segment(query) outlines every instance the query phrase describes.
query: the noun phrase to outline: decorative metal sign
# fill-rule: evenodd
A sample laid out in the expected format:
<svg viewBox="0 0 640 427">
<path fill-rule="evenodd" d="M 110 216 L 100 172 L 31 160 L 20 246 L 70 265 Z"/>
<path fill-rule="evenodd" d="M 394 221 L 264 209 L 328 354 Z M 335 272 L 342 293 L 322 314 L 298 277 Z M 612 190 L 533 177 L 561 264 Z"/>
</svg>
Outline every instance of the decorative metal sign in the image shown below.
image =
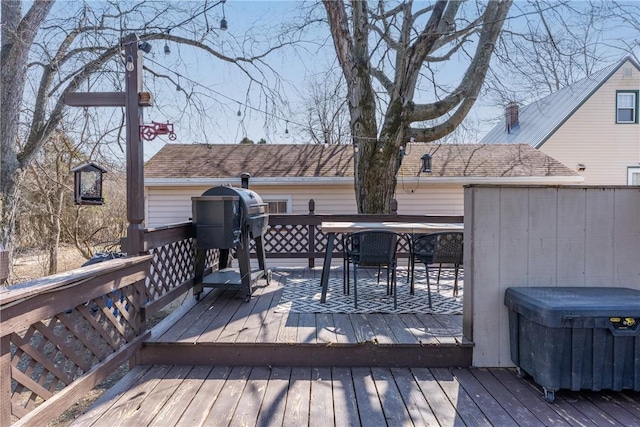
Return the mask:
<svg viewBox="0 0 640 427">
<path fill-rule="evenodd" d="M 168 135 L 170 140 L 176 140 L 177 136 L 174 131 L 174 125 L 168 122 L 166 123 L 161 123 L 153 121 L 151 125 L 140 125 L 140 131 L 141 137 L 145 140 L 150 141 L 154 139 L 160 135 Z"/>
</svg>

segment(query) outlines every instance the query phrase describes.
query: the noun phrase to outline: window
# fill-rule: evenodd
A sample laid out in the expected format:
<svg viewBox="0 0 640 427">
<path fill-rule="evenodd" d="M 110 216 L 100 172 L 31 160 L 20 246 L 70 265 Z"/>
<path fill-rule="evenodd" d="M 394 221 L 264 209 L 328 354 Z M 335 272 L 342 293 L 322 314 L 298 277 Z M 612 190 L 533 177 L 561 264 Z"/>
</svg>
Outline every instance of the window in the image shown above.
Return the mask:
<svg viewBox="0 0 640 427">
<path fill-rule="evenodd" d="M 268 204 L 268 209 L 269 213 L 278 214 L 283 213 L 287 213 L 287 202 L 285 201 L 269 201 Z"/>
<path fill-rule="evenodd" d="M 616 108 L 616 123 L 638 123 L 638 91 L 617 91 Z"/>
<path fill-rule="evenodd" d="M 629 167 L 628 170 L 628 177 L 627 184 L 630 185 L 635 185 L 640 186 L 640 167 Z"/>
<path fill-rule="evenodd" d="M 284 214 L 291 213 L 291 208 L 292 202 L 291 197 L 283 196 L 270 196 L 264 197 L 263 195 L 263 202 L 268 204 L 268 212 L 272 214 Z"/>
</svg>

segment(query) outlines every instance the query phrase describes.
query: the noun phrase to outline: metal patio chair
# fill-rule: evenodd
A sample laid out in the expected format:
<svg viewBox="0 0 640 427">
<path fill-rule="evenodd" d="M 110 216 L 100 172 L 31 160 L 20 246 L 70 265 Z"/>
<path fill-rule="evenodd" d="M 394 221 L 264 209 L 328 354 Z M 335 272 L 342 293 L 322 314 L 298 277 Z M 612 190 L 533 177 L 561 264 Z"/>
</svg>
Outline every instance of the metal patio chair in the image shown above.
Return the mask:
<svg viewBox="0 0 640 427">
<path fill-rule="evenodd" d="M 357 270 L 360 268 L 375 268 L 381 271 L 382 269 L 386 270 L 387 288 L 387 295 L 393 295 L 394 299 L 394 309 L 397 308 L 396 275 L 397 259 L 396 255 L 399 236 L 397 233 L 390 231 L 360 231 L 345 236 L 344 257 L 344 263 L 347 271 L 345 274 L 345 293 L 349 294 L 350 288 L 350 283 L 349 266 L 353 265 L 354 299 L 354 304 L 356 309 L 358 307 Z"/>
<path fill-rule="evenodd" d="M 429 273 L 429 264 L 439 264 L 438 268 L 437 285 L 439 286 L 440 277 L 443 264 L 453 264 L 455 271 L 455 279 L 453 292 L 454 296 L 458 296 L 458 282 L 459 268 L 463 262 L 463 243 L 464 241 L 462 232 L 439 232 L 415 236 L 412 242 L 409 270 L 411 280 L 410 293 L 414 294 L 414 280 L 415 262 L 418 261 L 424 264 L 426 271 L 427 287 L 430 309 L 432 306 Z"/>
</svg>

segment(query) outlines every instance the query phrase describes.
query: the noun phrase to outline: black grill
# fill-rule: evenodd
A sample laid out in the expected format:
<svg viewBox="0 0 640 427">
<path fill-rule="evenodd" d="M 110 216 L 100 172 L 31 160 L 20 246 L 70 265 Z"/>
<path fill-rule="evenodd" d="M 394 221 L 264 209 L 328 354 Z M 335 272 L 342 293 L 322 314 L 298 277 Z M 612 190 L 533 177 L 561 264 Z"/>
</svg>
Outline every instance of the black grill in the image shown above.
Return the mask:
<svg viewBox="0 0 640 427">
<path fill-rule="evenodd" d="M 200 196 L 192 198 L 192 211 L 196 234 L 196 284 L 194 290 L 198 299 L 203 287 L 216 287 L 241 290 L 248 301 L 252 293 L 254 282 L 265 276 L 268 283 L 271 273 L 265 269 L 265 256 L 263 244 L 263 237 L 268 227 L 267 205 L 257 193 L 247 188 L 239 188 L 227 186 L 219 186 L 208 189 Z M 220 261 L 218 271 L 204 275 L 205 254 L 207 249 L 220 249 Z M 255 241 L 256 253 L 259 266 L 259 270 L 251 271 L 250 262 L 250 239 Z M 234 251 L 238 259 L 239 269 L 227 268 L 230 251 Z M 243 176 L 243 186 L 248 187 L 248 177 Z"/>
</svg>

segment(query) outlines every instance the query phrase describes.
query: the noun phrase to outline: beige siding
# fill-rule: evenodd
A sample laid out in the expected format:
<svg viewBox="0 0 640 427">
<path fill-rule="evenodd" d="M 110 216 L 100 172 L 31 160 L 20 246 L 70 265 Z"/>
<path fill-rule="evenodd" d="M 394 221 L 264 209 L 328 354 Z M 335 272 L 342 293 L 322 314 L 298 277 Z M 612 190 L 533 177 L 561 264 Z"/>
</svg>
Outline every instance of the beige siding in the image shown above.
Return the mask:
<svg viewBox="0 0 640 427">
<path fill-rule="evenodd" d="M 632 65 L 625 64 L 580 107 L 539 149 L 545 153 L 571 168 L 576 168 L 578 163 L 586 164 L 586 170 L 580 173 L 585 176 L 585 185 L 627 185 L 627 167 L 640 165 L 640 124 L 615 124 L 616 90 L 640 90 L 640 71 L 632 67 L 632 78 L 623 76 L 623 69 Z"/>
<path fill-rule="evenodd" d="M 531 286 L 624 287 L 640 289 L 640 190 L 632 187 L 492 187 L 472 186 L 465 190 L 465 235 L 470 237 L 465 245 L 465 276 L 464 315 L 465 335 L 474 340 L 473 366 L 511 366 L 508 321 L 508 311 L 504 305 L 504 292 L 509 287 Z"/>
<path fill-rule="evenodd" d="M 251 189 L 255 191 L 265 200 L 272 196 L 276 198 L 286 198 L 292 201 L 292 214 L 303 214 L 309 212 L 309 199 L 315 199 L 316 213 L 357 213 L 355 199 L 352 187 L 342 186 L 305 186 L 300 188 L 277 186 L 266 186 L 252 185 Z M 148 226 L 155 226 L 188 220 L 191 216 L 191 197 L 200 195 L 210 187 L 154 187 L 146 188 L 146 216 Z"/>
<path fill-rule="evenodd" d="M 251 189 L 257 192 L 265 200 L 271 196 L 277 198 L 286 198 L 292 202 L 292 214 L 304 214 L 309 212 L 308 206 L 310 198 L 315 201 L 315 213 L 322 214 L 349 214 L 357 212 L 353 185 L 335 185 L 331 186 L 311 185 L 296 187 L 251 185 Z M 463 186 L 453 185 L 426 186 L 422 184 L 411 192 L 407 187 L 403 188 L 399 184 L 397 193 L 398 207 L 398 214 L 463 215 Z M 146 217 L 148 226 L 156 226 L 188 220 L 191 216 L 191 197 L 200 195 L 210 187 L 154 187 L 146 187 Z"/>
<path fill-rule="evenodd" d="M 464 198 L 463 187 L 460 185 L 426 185 L 422 183 L 419 185 L 399 182 L 397 187 L 396 198 L 398 202 L 398 213 L 409 215 L 413 214 L 420 215 L 463 215 L 464 205 Z"/>
</svg>

